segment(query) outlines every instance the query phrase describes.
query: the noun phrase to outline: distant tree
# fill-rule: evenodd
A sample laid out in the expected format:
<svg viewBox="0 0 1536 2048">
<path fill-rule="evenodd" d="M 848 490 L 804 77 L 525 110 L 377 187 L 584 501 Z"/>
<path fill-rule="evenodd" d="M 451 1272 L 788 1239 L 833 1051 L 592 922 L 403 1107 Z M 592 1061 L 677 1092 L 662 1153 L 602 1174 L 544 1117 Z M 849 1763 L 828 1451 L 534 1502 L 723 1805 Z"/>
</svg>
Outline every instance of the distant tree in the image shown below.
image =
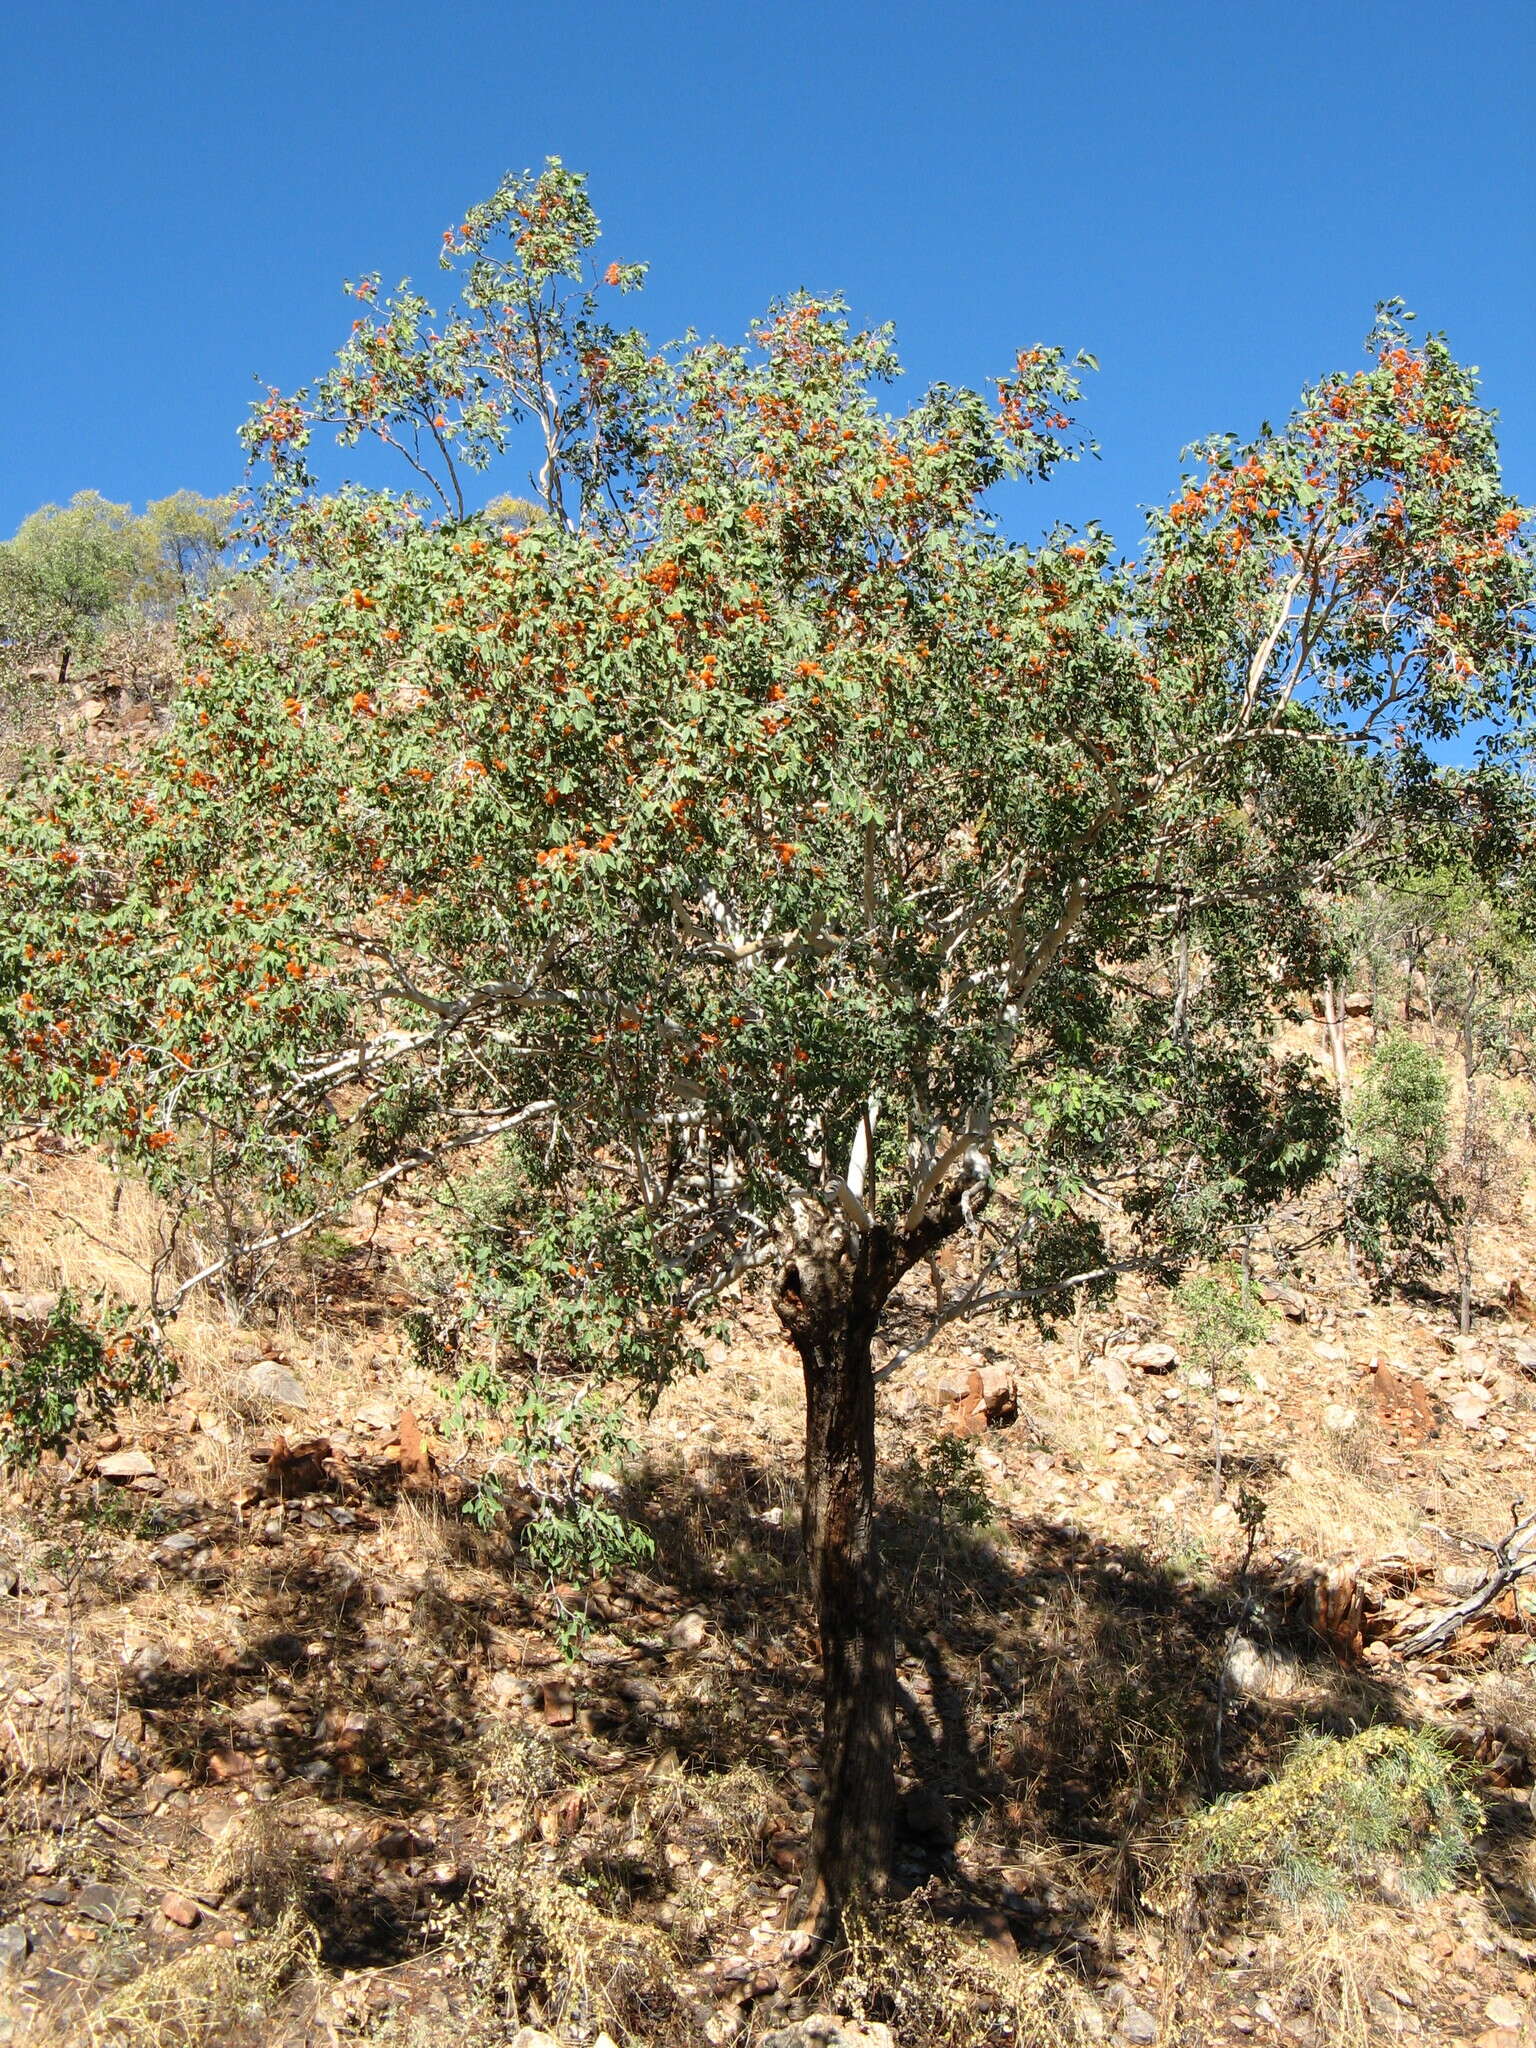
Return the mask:
<svg viewBox="0 0 1536 2048">
<path fill-rule="evenodd" d="M 124 601 L 149 564 L 146 537 L 128 505 L 111 503 L 95 491 L 81 491 L 64 507 L 48 505 L 27 517 L 11 541 L 0 545 L 0 638 L 26 654 L 77 646 L 93 637 L 114 608 Z"/>
<path fill-rule="evenodd" d="M 544 507 L 529 499 L 509 493 L 501 493 L 489 500 L 478 515 L 482 520 L 503 531 L 521 531 L 546 519 L 548 515 Z"/>
<path fill-rule="evenodd" d="M 692 1332 L 756 1268 L 802 1364 L 806 1398 L 804 1530 L 825 1674 L 822 1777 L 800 1914 L 821 1931 L 889 1869 L 897 1750 L 895 1640 L 876 1537 L 875 1335 L 906 1272 L 962 1232 L 973 1267 L 935 1319 L 1059 1311 L 1130 1264 L 1172 1269 L 1224 1239 L 1234 1199 L 1302 1184 L 1329 1153 L 1314 1075 L 1271 1058 L 1273 1027 L 1325 958 L 1327 900 L 1433 774 L 1420 744 L 1504 715 L 1530 677 L 1530 566 L 1470 372 L 1388 314 L 1359 375 L 1326 377 L 1282 426 L 1207 446 L 1131 562 L 1096 527 L 1027 547 L 1002 536 L 985 498 L 1007 476 L 1044 477 L 1069 453 L 1076 371 L 1054 348 L 1024 350 L 992 395 L 940 384 L 893 414 L 877 401 L 898 367 L 888 334 L 855 331 L 837 302 L 799 296 L 774 309 L 746 343 L 657 349 L 604 314 L 640 270 L 590 261 L 598 229 L 581 180 L 555 165 L 505 184 L 445 239 L 465 289 L 441 317 L 408 288 L 365 315 L 315 393 L 263 401 L 248 443 L 272 468 L 255 527 L 300 561 L 314 600 L 275 637 L 194 626 L 175 731 L 128 770 L 68 772 L 25 792 L 3 825 L 0 1068 L 12 1102 L 118 1144 L 172 1200 L 224 1218 L 227 1256 L 248 1272 L 342 1201 L 497 1144 L 502 1193 L 465 1254 L 461 1351 L 485 1396 L 570 1354 L 587 1382 L 616 1371 L 654 1385 L 697 1359 Z M 402 450 L 430 497 L 317 493 L 304 452 L 321 421 Z M 543 523 L 501 531 L 462 513 L 462 470 L 508 449 L 521 422 L 540 438 Z"/>
<path fill-rule="evenodd" d="M 212 498 L 185 488 L 165 498 L 147 503 L 141 522 L 149 562 L 145 576 L 146 596 L 175 605 L 208 595 L 227 572 L 226 564 L 235 504 L 233 493 Z"/>
<path fill-rule="evenodd" d="M 81 491 L 64 507 L 48 505 L 26 518 L 12 540 L 0 545 L 0 659 L 11 672 L 46 661 L 64 675 L 73 656 L 97 646 L 108 631 L 131 634 L 136 627 L 162 621 L 185 602 L 208 595 L 222 578 L 234 501 L 184 490 L 148 505 L 142 516 L 94 491 Z"/>
<path fill-rule="evenodd" d="M 1444 1109 L 1441 1154 L 1433 1173 L 1445 1204 L 1442 1216 L 1420 1208 L 1420 1219 L 1433 1225 L 1416 1263 L 1442 1252 L 1456 1268 L 1462 1330 L 1470 1329 L 1473 1237 L 1508 1208 L 1514 1168 L 1508 1142 L 1510 1116 L 1498 1076 L 1528 1076 L 1536 999 L 1536 897 L 1531 857 L 1536 841 L 1531 789 L 1522 779 L 1500 774 L 1451 772 L 1443 776 L 1426 811 L 1403 831 L 1376 881 L 1350 907 L 1350 920 L 1380 996 L 1402 983 L 1404 1015 L 1417 1014 L 1441 1049 L 1453 1050 L 1459 1071 L 1459 1102 Z M 1396 1039 L 1378 1047 L 1361 1130 L 1384 1115 L 1385 1095 L 1417 1065 L 1440 1063 L 1430 1047 L 1409 1054 Z M 1355 1179 L 1367 1212 L 1383 1198 L 1382 1159 L 1370 1164 L 1355 1153 L 1345 1165 L 1346 1205 Z"/>
</svg>

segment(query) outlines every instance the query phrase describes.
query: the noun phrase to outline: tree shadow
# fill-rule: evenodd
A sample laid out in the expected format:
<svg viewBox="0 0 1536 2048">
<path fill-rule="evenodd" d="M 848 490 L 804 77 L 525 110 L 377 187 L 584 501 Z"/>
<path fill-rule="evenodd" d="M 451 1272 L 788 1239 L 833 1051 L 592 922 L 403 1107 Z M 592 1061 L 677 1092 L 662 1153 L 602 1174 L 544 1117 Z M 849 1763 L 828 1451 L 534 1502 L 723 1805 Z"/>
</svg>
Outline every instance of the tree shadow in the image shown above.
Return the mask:
<svg viewBox="0 0 1536 2048">
<path fill-rule="evenodd" d="M 398 1574 L 352 1560 L 340 1541 L 245 1553 L 239 1577 L 243 1646 L 129 1668 L 122 1703 L 151 1730 L 154 1769 L 182 1773 L 199 1800 L 239 1800 L 272 1815 L 270 1863 L 234 1873 L 228 1900 L 260 1914 L 282 1890 L 314 1924 L 328 1968 L 387 1962 L 419 1952 L 434 1914 L 473 1885 L 484 1847 L 478 1782 L 485 1741 L 500 1723 L 516 1724 L 559 1757 L 569 1783 L 592 1782 L 615 1807 L 664 1762 L 688 1795 L 746 1768 L 765 1789 L 748 1853 L 771 1883 L 795 1874 L 816 1792 L 820 1706 L 817 1646 L 804 1586 L 795 1497 L 782 1466 L 742 1453 L 720 1453 L 703 1473 L 658 1466 L 634 1475 L 624 1506 L 652 1536 L 654 1560 L 585 1591 L 589 1637 L 569 1663 L 555 1638 L 562 1611 L 582 1603 L 545 1585 L 514 1540 L 488 1541 L 444 1500 L 412 1499 L 434 1559 Z M 1303 1729 L 1345 1734 L 1377 1721 L 1413 1721 L 1408 1695 L 1373 1666 L 1344 1664 L 1306 1628 L 1278 1581 L 1228 1570 L 1195 1577 L 1171 1562 L 1046 1517 L 1012 1521 L 992 1536 L 942 1529 L 894 1482 L 882 1505 L 881 1532 L 899 1640 L 902 1787 L 896 1884 L 1018 1949 L 1051 1953 L 1090 1975 L 1101 1967 L 1187 1815 L 1215 1795 L 1262 1783 Z M 1495 1800 L 1481 1860 L 1509 1918 L 1530 1929 L 1530 1900 L 1497 1875 L 1532 1839 L 1528 1806 Z M 1251 1697 L 1222 1676 L 1237 1627 L 1265 1648 L 1285 1652 L 1305 1681 L 1283 1698 Z M 561 1847 L 603 1885 L 615 1881 L 614 1838 L 587 1845 L 579 1822 Z M 620 1888 L 635 1899 L 665 1894 L 668 1873 L 637 1866 Z M 302 1533 L 303 1500 L 283 1505 Z"/>
<path fill-rule="evenodd" d="M 881 1541 L 895 1612 L 901 1675 L 902 1783 L 896 1881 L 947 1911 L 1006 1931 L 1014 1944 L 1092 1965 L 1106 1926 L 1132 1923 L 1181 1823 L 1212 1798 L 1266 1783 L 1303 1732 L 1345 1737 L 1376 1723 L 1420 1725 L 1410 1693 L 1391 1668 L 1345 1658 L 1311 1626 L 1287 1566 L 1226 1567 L 1195 1578 L 1174 1562 L 1047 1517 L 1013 1519 L 996 1538 L 936 1528 L 898 1489 L 881 1503 Z M 774 1561 L 742 1603 L 737 1586 L 724 1593 L 738 1667 L 798 1729 L 805 1757 L 795 1781 L 807 1809 L 814 1793 L 818 1674 L 792 1514 L 767 1546 Z M 749 1458 L 726 1460 L 704 1506 L 651 1520 L 669 1575 L 700 1598 L 721 1598 L 718 1559 L 764 1550 L 762 1505 L 772 1482 Z M 1507 1881 L 1508 1867 L 1534 1840 L 1530 1807 L 1515 1787 L 1485 1791 L 1488 1826 L 1478 1848 L 1482 1876 L 1515 1926 L 1536 1928 L 1530 1894 Z M 1284 1675 L 1268 1696 L 1234 1684 L 1227 1659 L 1239 1632 Z M 799 1642 L 805 1663 L 792 1675 L 753 1652 L 761 1642 Z M 707 1750 L 713 1762 L 725 1761 L 717 1728 Z M 1250 1476 L 1267 1476 L 1262 1454 Z"/>
</svg>

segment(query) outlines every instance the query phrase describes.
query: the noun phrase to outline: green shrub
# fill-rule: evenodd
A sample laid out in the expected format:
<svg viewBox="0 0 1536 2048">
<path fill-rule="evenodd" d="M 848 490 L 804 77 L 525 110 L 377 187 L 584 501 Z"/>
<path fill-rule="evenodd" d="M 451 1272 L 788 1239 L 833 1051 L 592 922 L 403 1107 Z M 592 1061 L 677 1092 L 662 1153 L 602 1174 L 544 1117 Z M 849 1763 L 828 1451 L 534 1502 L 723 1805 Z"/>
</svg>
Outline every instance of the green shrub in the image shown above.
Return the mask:
<svg viewBox="0 0 1536 2048">
<path fill-rule="evenodd" d="M 920 1451 L 909 1451 L 894 1474 L 894 1489 L 898 1497 L 920 1518 L 937 1524 L 940 1529 L 981 1529 L 993 1521 L 995 1515 L 972 1440 L 948 1434 L 939 1436 Z"/>
<path fill-rule="evenodd" d="M 121 1402 L 164 1390 L 169 1364 L 147 1333 L 129 1327 L 132 1310 L 99 1297 L 88 1320 L 73 1294 L 64 1290 L 46 1322 L 0 1324 L 0 1459 L 12 1464 L 32 1464 L 45 1452 L 60 1449 L 80 1419 L 107 1420 Z"/>
<path fill-rule="evenodd" d="M 1345 1222 L 1349 1237 L 1378 1268 L 1392 1267 L 1402 1278 L 1418 1277 L 1438 1266 L 1458 1218 L 1458 1205 L 1444 1183 L 1443 1166 L 1449 1144 L 1449 1084 L 1444 1065 L 1436 1053 L 1402 1032 L 1393 1032 L 1372 1053 L 1351 1107 L 1350 1123 L 1359 1162 Z"/>
<path fill-rule="evenodd" d="M 1466 1859 L 1483 1815 L 1457 1760 L 1431 1734 L 1383 1725 L 1342 1740 L 1310 1733 L 1300 1739 L 1278 1775 L 1255 1791 L 1222 1799 L 1191 1821 L 1176 1858 L 1175 1875 L 1182 1880 L 1225 1877 L 1264 1887 L 1273 1897 L 1288 1903 L 1316 1902 L 1337 1913 L 1367 1885 L 1392 1873 L 1418 1896 L 1432 1896 L 1450 1887 Z"/>
</svg>

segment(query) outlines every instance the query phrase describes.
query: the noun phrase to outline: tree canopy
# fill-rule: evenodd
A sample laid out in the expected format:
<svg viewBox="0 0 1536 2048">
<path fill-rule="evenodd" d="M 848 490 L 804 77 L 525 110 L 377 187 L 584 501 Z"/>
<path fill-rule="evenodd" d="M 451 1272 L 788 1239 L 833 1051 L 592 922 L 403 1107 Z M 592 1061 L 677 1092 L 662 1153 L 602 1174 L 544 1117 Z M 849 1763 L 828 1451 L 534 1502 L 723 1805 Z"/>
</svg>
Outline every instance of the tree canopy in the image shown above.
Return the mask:
<svg viewBox="0 0 1536 2048">
<path fill-rule="evenodd" d="M 465 1328 L 518 1311 L 527 1360 L 583 1327 L 582 1367 L 660 1378 L 689 1360 L 698 1316 L 759 1265 L 807 1369 L 807 1530 L 828 1655 L 828 1781 L 816 1839 L 817 1915 L 879 1866 L 891 1743 L 869 1508 L 873 1442 L 870 1341 L 900 1275 L 955 1230 L 976 1238 L 975 1276 L 942 1314 L 1054 1309 L 1134 1260 L 1175 1266 L 1327 1160 L 1337 1113 L 1313 1071 L 1271 1054 L 1274 1019 L 1316 981 L 1332 941 L 1326 905 L 1432 787 L 1467 805 L 1497 768 L 1437 772 L 1432 749 L 1475 721 L 1490 754 L 1529 704 L 1532 582 L 1524 514 L 1501 487 L 1492 417 L 1446 344 L 1385 311 L 1358 372 L 1324 376 L 1280 425 L 1204 445 L 1130 557 L 1095 526 L 1026 546 L 989 516 L 988 493 L 1010 475 L 1042 480 L 1075 452 L 1080 368 L 1054 347 L 1027 347 L 986 392 L 941 384 L 893 411 L 894 342 L 827 298 L 785 300 L 739 345 L 691 340 L 663 349 L 606 318 L 643 272 L 592 260 L 598 229 L 581 180 L 557 164 L 504 185 L 444 239 L 461 296 L 441 317 L 412 288 L 352 287 L 365 313 L 314 391 L 263 400 L 246 438 L 270 474 L 251 532 L 303 565 L 307 597 L 257 634 L 194 621 L 174 731 L 138 761 L 35 781 L 4 819 L 0 1030 L 6 1093 L 135 1159 L 164 1191 L 222 1217 L 229 1251 L 246 1270 L 339 1200 L 501 1140 L 520 1203 L 465 1290 Z M 321 423 L 403 452 L 422 492 L 317 491 L 305 450 Z M 462 476 L 535 435 L 545 518 L 501 526 L 465 511 Z M 854 1781 L 883 1752 L 884 1789 Z"/>
<path fill-rule="evenodd" d="M 76 493 L 67 506 L 46 505 L 26 518 L 10 541 L 0 544 L 0 640 L 14 659 L 92 640 L 108 621 L 133 604 L 163 611 L 210 591 L 220 574 L 234 508 L 234 496 L 208 497 L 186 489 L 148 504 L 141 515 L 91 489 Z"/>
</svg>

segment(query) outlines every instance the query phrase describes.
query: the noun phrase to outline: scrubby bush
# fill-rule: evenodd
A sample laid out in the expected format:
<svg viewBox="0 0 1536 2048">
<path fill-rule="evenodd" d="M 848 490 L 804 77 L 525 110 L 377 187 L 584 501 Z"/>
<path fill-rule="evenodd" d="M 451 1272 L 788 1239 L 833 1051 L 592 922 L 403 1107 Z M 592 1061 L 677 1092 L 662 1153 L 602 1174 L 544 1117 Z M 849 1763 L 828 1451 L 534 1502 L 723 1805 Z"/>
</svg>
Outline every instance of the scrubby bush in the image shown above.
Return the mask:
<svg viewBox="0 0 1536 2048">
<path fill-rule="evenodd" d="M 1289 1904 L 1314 1903 L 1338 1913 L 1368 1885 L 1392 1877 L 1420 1897 L 1448 1890 L 1465 1861 L 1482 1816 L 1459 1763 L 1431 1734 L 1382 1724 L 1343 1740 L 1313 1733 L 1302 1737 L 1275 1778 L 1259 1789 L 1220 1800 L 1191 1821 L 1176 1857 L 1176 1875 L 1182 1880 L 1232 1879 Z"/>
<path fill-rule="evenodd" d="M 1435 1051 L 1400 1030 L 1387 1035 L 1371 1055 L 1351 1105 L 1351 1128 L 1358 1164 L 1349 1193 L 1347 1228 L 1351 1239 L 1378 1269 L 1410 1280 L 1436 1268 L 1449 1247 L 1459 1210 L 1441 1175 L 1449 1143 L 1449 1084 L 1444 1062 Z"/>
<path fill-rule="evenodd" d="M 93 1312 L 86 1312 L 71 1291 L 63 1291 L 47 1318 L 0 1320 L 0 1459 L 15 1465 L 32 1465 L 44 1452 L 60 1450 L 81 1419 L 107 1420 L 119 1404 L 164 1389 L 170 1373 L 162 1350 L 142 1328 L 133 1325 L 129 1308 L 98 1296 Z"/>
</svg>

